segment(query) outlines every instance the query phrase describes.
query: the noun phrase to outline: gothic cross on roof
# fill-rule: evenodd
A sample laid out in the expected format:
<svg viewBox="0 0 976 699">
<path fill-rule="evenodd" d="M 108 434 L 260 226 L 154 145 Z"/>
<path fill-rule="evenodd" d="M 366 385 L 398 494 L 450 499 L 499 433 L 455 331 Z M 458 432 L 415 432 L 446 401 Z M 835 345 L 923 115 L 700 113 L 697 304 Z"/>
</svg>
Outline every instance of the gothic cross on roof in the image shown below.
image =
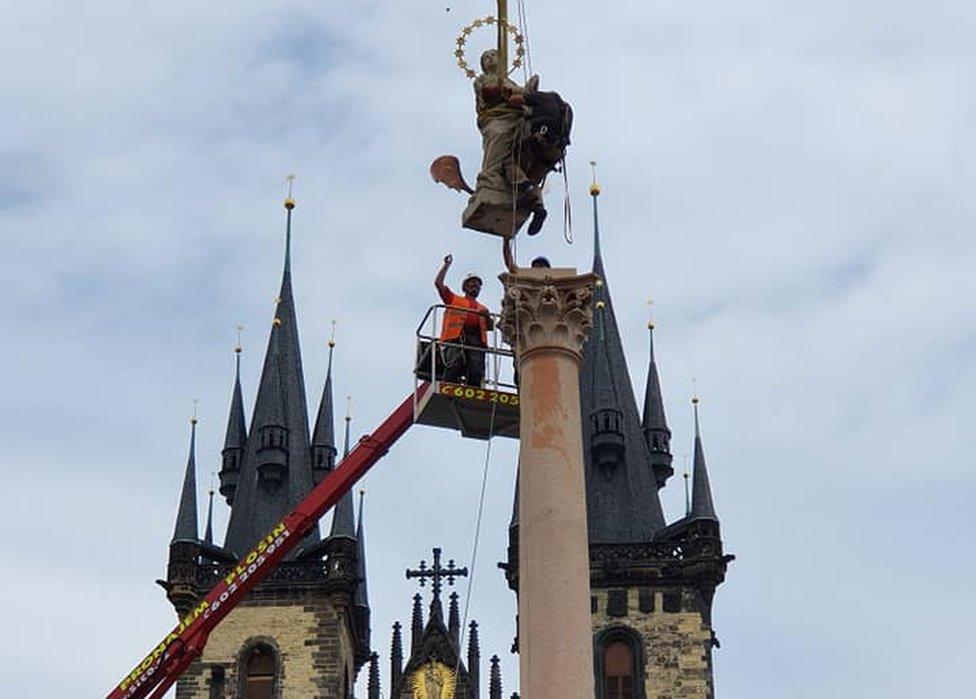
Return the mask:
<svg viewBox="0 0 976 699">
<path fill-rule="evenodd" d="M 420 561 L 419 570 L 406 570 L 406 579 L 419 578 L 419 583 L 423 588 L 428 578 L 432 579 L 433 594 L 435 599 L 439 599 L 442 588 L 441 580 L 446 578 L 448 585 L 453 585 L 456 577 L 465 577 L 469 574 L 467 568 L 457 568 L 453 559 L 449 560 L 446 567 L 441 565 L 441 549 L 434 547 L 433 552 L 433 564 L 429 569 L 425 560 Z"/>
</svg>

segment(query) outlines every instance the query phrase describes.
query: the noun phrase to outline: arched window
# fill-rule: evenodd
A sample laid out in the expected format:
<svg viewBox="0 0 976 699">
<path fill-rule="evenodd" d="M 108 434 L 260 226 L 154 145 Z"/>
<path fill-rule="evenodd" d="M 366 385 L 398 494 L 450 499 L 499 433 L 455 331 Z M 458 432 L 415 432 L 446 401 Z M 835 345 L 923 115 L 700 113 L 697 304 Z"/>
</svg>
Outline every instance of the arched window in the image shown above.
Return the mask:
<svg viewBox="0 0 976 699">
<path fill-rule="evenodd" d="M 646 695 L 644 685 L 644 646 L 642 636 L 632 628 L 622 625 L 614 625 L 598 633 L 594 638 L 595 692 L 596 699 L 645 699 Z"/>
<path fill-rule="evenodd" d="M 276 651 L 270 645 L 263 643 L 258 643 L 246 649 L 241 659 L 242 693 L 243 699 L 274 699 L 276 690 L 278 665 Z"/>
<path fill-rule="evenodd" d="M 606 699 L 635 699 L 633 683 L 633 655 L 631 647 L 621 641 L 614 641 L 605 648 L 604 655 L 604 679 Z"/>
</svg>

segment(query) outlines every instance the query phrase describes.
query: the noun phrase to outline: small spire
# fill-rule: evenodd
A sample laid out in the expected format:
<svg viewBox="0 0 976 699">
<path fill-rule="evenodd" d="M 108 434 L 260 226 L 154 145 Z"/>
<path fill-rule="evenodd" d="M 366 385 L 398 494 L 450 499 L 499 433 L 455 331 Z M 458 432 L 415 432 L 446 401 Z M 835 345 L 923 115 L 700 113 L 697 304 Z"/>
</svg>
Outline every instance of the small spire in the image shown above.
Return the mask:
<svg viewBox="0 0 976 699">
<path fill-rule="evenodd" d="M 391 692 L 395 691 L 400 682 L 403 669 L 402 625 L 398 621 L 393 624 L 393 631 L 391 643 Z"/>
<path fill-rule="evenodd" d="M 674 472 L 672 465 L 673 458 L 670 450 L 671 432 L 667 423 L 660 380 L 655 358 L 654 345 L 654 330 L 656 326 L 652 314 L 653 300 L 648 299 L 648 319 L 647 323 L 649 348 L 647 381 L 646 385 L 641 428 L 649 451 L 652 470 L 658 489 L 663 488 L 669 478 Z"/>
<path fill-rule="evenodd" d="M 460 649 L 460 618 L 457 592 L 452 591 L 449 598 L 449 633 L 456 648 Z"/>
<path fill-rule="evenodd" d="M 692 401 L 694 412 L 695 431 L 692 498 L 691 503 L 691 517 L 717 519 L 714 508 L 702 443 L 699 419 L 699 398 L 694 394 Z"/>
<path fill-rule="evenodd" d="M 177 518 L 172 541 L 198 541 L 198 521 L 196 487 L 195 445 L 196 427 L 198 420 L 196 414 L 196 400 L 194 400 L 193 416 L 191 420 L 191 433 L 189 451 L 185 472 Z"/>
<path fill-rule="evenodd" d="M 356 606 L 369 609 L 367 578 L 365 546 L 363 513 L 365 494 L 365 489 L 359 489 L 360 498 L 359 507 L 358 522 L 356 531 L 357 547 L 357 576 L 358 580 L 355 595 L 355 602 Z"/>
<path fill-rule="evenodd" d="M 502 685 L 500 667 L 500 661 L 497 655 L 493 655 L 490 660 L 489 698 L 490 699 L 502 699 Z"/>
<path fill-rule="evenodd" d="M 469 634 L 467 652 L 469 682 L 471 686 L 471 692 L 472 696 L 476 697 L 480 696 L 480 645 L 478 633 L 478 625 L 476 621 L 471 621 L 469 625 Z"/>
<path fill-rule="evenodd" d="M 284 207 L 287 211 L 286 218 L 286 239 L 285 262 L 284 270 L 286 275 L 290 275 L 291 267 L 291 230 L 292 212 L 297 204 L 292 196 L 293 190 L 293 184 L 296 178 L 295 174 L 289 174 L 285 179 L 288 190 L 288 195 L 284 202 Z"/>
<path fill-rule="evenodd" d="M 354 528 L 353 495 L 350 489 L 341 498 L 334 511 L 330 537 L 342 537 L 355 538 Z M 345 418 L 345 444 L 344 457 L 348 455 L 349 451 L 351 412 L 351 397 L 347 397 L 347 412 Z"/>
<path fill-rule="evenodd" d="M 205 529 L 204 540 L 207 544 L 213 544 L 213 526 L 212 522 L 213 518 L 213 503 L 215 492 L 212 484 L 208 492 L 208 496 L 209 500 L 208 505 L 208 511 Z"/>
<path fill-rule="evenodd" d="M 685 492 L 686 516 L 690 515 L 691 511 L 690 486 L 689 479 L 689 473 L 687 469 L 687 454 L 685 454 L 685 469 L 683 473 L 684 487 Z"/>
<path fill-rule="evenodd" d="M 412 620 L 411 627 L 411 655 L 418 648 L 423 631 L 424 624 L 423 623 L 422 600 L 421 594 L 417 593 L 413 598 Z"/>
<path fill-rule="evenodd" d="M 222 450 L 222 465 L 220 475 L 220 492 L 229 504 L 233 504 L 239 478 L 240 471 L 247 440 L 247 431 L 241 383 L 242 336 L 243 326 L 237 325 L 237 341 L 234 347 L 235 361 L 235 380 L 232 392 L 232 399 L 226 428 L 224 446 Z"/>
<path fill-rule="evenodd" d="M 333 398 L 333 381 L 332 374 L 335 343 L 335 320 L 333 320 L 331 334 L 328 343 L 328 361 L 326 378 L 313 432 L 312 441 L 313 475 L 317 484 L 325 475 L 334 468 L 337 451 L 335 442 Z"/>
<path fill-rule="evenodd" d="M 370 655 L 369 665 L 368 684 L 368 699 L 381 699 L 380 688 L 380 682 L 378 658 L 378 654 L 374 652 Z"/>
<path fill-rule="evenodd" d="M 593 272 L 602 278 L 604 275 L 601 246 L 598 210 L 598 197 L 602 190 L 596 180 L 596 162 L 591 160 L 590 163 L 593 170 L 593 179 L 590 189 L 592 200 L 594 232 L 594 251 Z"/>
<path fill-rule="evenodd" d="M 347 409 L 345 417 L 345 427 L 344 444 L 343 459 L 350 453 L 350 425 L 352 418 L 352 396 L 347 396 Z"/>
</svg>

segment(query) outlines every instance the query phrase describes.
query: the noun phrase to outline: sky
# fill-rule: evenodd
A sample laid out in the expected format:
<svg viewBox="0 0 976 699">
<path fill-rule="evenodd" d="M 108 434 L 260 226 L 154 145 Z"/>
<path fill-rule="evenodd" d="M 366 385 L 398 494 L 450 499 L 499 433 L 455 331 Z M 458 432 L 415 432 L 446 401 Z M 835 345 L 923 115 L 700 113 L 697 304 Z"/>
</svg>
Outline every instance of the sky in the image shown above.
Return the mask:
<svg viewBox="0 0 976 699">
<path fill-rule="evenodd" d="M 691 378 L 700 393 L 704 442 L 726 549 L 737 556 L 714 600 L 716 693 L 724 699 L 964 696 L 970 689 L 974 588 L 972 416 L 976 414 L 975 135 L 976 6 L 962 1 L 608 0 L 599 4 L 525 0 L 532 69 L 576 109 L 568 166 L 573 244 L 562 239 L 563 183 L 554 179 L 547 197 L 553 213 L 542 235 L 518 244 L 521 259 L 544 253 L 558 264 L 590 267 L 589 159 L 597 159 L 605 265 L 638 396 L 646 376 L 648 298 L 654 298 L 656 350 L 678 469 L 691 445 Z M 498 241 L 459 228 L 463 197 L 432 183 L 426 168 L 435 156 L 453 152 L 473 180 L 480 155 L 470 87 L 452 59 L 459 27 L 494 10 L 491 0 L 326 3 L 307 0 L 145 3 L 36 1 L 0 4 L 0 170 L 0 328 L 0 432 L 6 562 L 0 580 L 0 695 L 11 697 L 102 697 L 173 623 L 173 610 L 153 580 L 163 577 L 187 450 L 192 400 L 199 400 L 198 477 L 203 490 L 217 469 L 230 396 L 237 325 L 243 325 L 245 408 L 251 408 L 282 270 L 284 175 L 297 173 L 293 270 L 306 380 L 313 403 L 322 392 L 330 319 L 337 318 L 336 403 L 351 395 L 354 434 L 369 432 L 412 388 L 413 331 L 435 294 L 430 282 L 444 253 L 454 253 L 453 278 L 472 268 L 486 276 L 485 301 L 498 307 Z M 516 453 L 513 441 L 475 442 L 430 427 L 413 429 L 364 481 L 374 645 L 385 660 L 392 621 L 408 619 L 414 587 L 402 574 L 437 546 L 470 567 L 482 468 L 490 455 L 484 519 L 471 596 L 471 617 L 480 621 L 482 655 L 500 654 L 507 693 L 517 689 L 517 661 L 509 653 L 515 602 L 495 564 L 504 559 Z M 684 513 L 680 477 L 661 494 L 670 521 Z M 221 535 L 228 511 L 220 504 L 214 517 Z"/>
</svg>

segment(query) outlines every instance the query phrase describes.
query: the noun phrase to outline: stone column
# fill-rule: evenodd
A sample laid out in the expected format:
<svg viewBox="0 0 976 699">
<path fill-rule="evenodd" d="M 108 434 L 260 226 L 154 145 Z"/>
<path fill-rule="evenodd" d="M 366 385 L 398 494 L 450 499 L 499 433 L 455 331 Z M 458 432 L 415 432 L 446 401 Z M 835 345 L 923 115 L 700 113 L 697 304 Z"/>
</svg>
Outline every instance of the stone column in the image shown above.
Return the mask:
<svg viewBox="0 0 976 699">
<path fill-rule="evenodd" d="M 521 695 L 527 699 L 580 699 L 593 697 L 594 686 L 589 589 L 589 565 L 579 391 L 580 348 L 592 325 L 592 291 L 596 278 L 593 274 L 577 275 L 574 269 L 528 269 L 501 275 L 505 290 L 500 326 L 506 341 L 515 348 L 520 377 L 519 571 L 519 640 Z"/>
</svg>

